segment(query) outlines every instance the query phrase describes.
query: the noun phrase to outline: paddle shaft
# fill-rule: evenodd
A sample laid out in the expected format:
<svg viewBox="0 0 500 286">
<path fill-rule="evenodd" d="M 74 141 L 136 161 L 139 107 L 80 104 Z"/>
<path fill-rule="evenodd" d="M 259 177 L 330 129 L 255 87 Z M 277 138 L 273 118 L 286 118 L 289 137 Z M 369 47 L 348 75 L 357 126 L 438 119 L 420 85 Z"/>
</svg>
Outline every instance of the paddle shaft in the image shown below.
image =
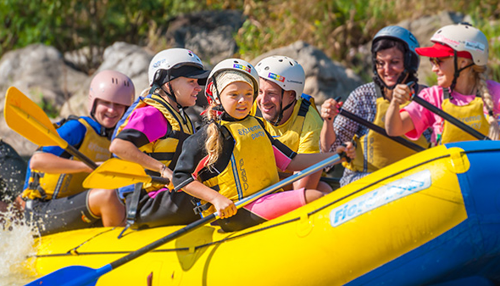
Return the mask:
<svg viewBox="0 0 500 286">
<path fill-rule="evenodd" d="M 134 180 L 137 182 L 149 183 L 150 182 L 166 185 L 170 183 L 170 180 L 166 178 L 155 176 L 144 175 L 140 175 L 121 173 L 109 171 L 103 171 L 102 174 L 105 175 L 117 177 Z M 122 186 L 116 186 L 119 187 L 124 187 Z"/>
<path fill-rule="evenodd" d="M 386 133 L 385 129 L 370 122 L 358 116 L 343 109 L 339 109 L 339 114 L 356 122 L 363 125 L 372 130 L 392 140 L 405 146 L 406 147 L 418 152 L 425 150 L 426 149 L 401 137 L 394 137 L 390 136 Z"/>
<path fill-rule="evenodd" d="M 468 133 L 479 140 L 491 140 L 489 137 L 482 134 L 476 130 L 460 121 L 451 115 L 428 102 L 422 98 L 413 93 L 411 100 L 416 102 L 421 105 L 425 108 L 441 117 L 457 127 Z"/>
<path fill-rule="evenodd" d="M 123 257 L 111 263 L 110 262 L 111 268 L 109 271 L 118 267 L 164 244 L 200 227 L 217 219 L 219 214 L 216 212 L 192 223 L 146 246 Z M 235 203 L 235 204 L 238 209 L 253 202 L 259 198 L 302 178 L 318 171 L 329 165 L 338 163 L 342 158 L 338 155 L 334 155 L 293 175 L 267 188 L 249 196 L 242 200 Z"/>
</svg>

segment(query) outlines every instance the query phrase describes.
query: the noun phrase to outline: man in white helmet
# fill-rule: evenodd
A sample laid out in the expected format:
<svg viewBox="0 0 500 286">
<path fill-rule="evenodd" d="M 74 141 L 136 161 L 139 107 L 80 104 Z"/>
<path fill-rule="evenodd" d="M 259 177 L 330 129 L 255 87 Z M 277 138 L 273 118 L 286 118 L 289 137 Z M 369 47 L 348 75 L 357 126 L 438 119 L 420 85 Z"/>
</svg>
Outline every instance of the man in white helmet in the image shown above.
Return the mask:
<svg viewBox="0 0 500 286">
<path fill-rule="evenodd" d="M 305 74 L 301 65 L 293 59 L 283 56 L 271 56 L 262 60 L 255 66 L 260 78 L 260 85 L 258 97 L 255 102 L 260 110 L 265 123 L 266 128 L 273 137 L 278 139 L 295 152 L 300 153 L 320 153 L 319 143 L 321 130 L 323 122 L 315 106 L 314 99 L 310 96 L 303 93 L 305 82 Z M 321 171 L 294 183 L 292 189 L 298 189 L 304 187 L 307 189 L 318 189 L 326 193 L 330 192 L 331 189 L 328 184 L 319 182 L 321 175 Z M 286 176 L 286 174 L 280 174 L 281 177 Z"/>
</svg>

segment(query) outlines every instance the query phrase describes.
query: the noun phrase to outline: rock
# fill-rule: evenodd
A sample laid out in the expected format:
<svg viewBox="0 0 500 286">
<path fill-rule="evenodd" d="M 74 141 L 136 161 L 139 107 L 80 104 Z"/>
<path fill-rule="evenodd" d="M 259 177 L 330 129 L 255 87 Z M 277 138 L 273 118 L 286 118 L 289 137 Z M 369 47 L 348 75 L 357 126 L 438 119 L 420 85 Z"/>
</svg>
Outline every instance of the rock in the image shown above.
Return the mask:
<svg viewBox="0 0 500 286">
<path fill-rule="evenodd" d="M 345 67 L 339 63 L 333 61 L 320 50 L 302 41 L 297 41 L 291 45 L 273 50 L 258 57 L 250 62 L 255 65 L 263 58 L 274 55 L 280 55 L 287 56 L 296 60 L 301 64 L 304 69 L 306 75 L 306 79 L 304 93 L 308 94 L 314 97 L 317 105 L 321 105 L 325 99 L 340 96 L 344 99 L 348 96 L 350 92 L 363 83 L 360 77 L 355 74 L 352 70 Z"/>
<path fill-rule="evenodd" d="M 76 70 L 66 64 L 61 53 L 53 47 L 40 44 L 36 44 L 20 49 L 8 52 L 0 59 L 0 111 L 3 111 L 5 92 L 9 86 L 15 86 L 36 102 L 44 105 L 56 113 L 61 105 L 77 91 L 81 89 L 87 75 Z M 12 130 L 6 124 L 3 115 L 0 119 L 0 131 L 5 141 L 6 141 L 23 156 L 30 155 L 35 150 L 36 146 Z"/>
<path fill-rule="evenodd" d="M 76 69 L 89 74 L 94 72 L 97 67 L 101 64 L 102 60 L 103 48 L 94 46 L 92 49 L 88 46 L 77 50 L 66 52 L 64 54 L 64 60 L 70 65 Z"/>
<path fill-rule="evenodd" d="M 149 87 L 148 76 L 148 71 L 149 63 L 154 55 L 149 51 L 139 46 L 121 42 L 117 42 L 104 50 L 103 61 L 94 75 L 103 70 L 115 70 L 123 73 L 131 78 L 134 84 L 137 97 L 141 92 L 141 91 Z M 87 104 L 87 99 L 90 83 L 93 77 L 89 77 L 84 80 L 82 89 L 77 92 L 71 99 L 64 104 L 61 110 L 61 116 L 65 117 L 71 114 L 82 116 L 88 115 Z"/>
<path fill-rule="evenodd" d="M 233 36 L 243 24 L 245 20 L 242 11 L 234 10 L 225 10 L 223 11 L 204 11 L 196 13 L 180 15 L 171 20 L 165 36 L 167 40 L 167 44 L 172 47 L 182 48 L 186 48 L 191 50 L 199 56 L 204 62 L 208 62 L 212 66 L 225 59 L 233 56 L 239 50 Z"/>
</svg>

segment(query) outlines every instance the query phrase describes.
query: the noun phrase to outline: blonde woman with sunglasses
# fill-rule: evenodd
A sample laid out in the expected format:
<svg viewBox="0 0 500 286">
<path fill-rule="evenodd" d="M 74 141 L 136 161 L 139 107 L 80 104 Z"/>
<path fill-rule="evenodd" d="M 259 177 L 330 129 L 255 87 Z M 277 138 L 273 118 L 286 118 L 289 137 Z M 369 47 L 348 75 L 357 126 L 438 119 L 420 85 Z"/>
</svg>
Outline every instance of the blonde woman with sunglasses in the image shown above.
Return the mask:
<svg viewBox="0 0 500 286">
<path fill-rule="evenodd" d="M 437 85 L 423 90 L 417 95 L 480 132 L 494 140 L 498 139 L 500 130 L 496 119 L 500 113 L 500 84 L 494 81 L 486 80 L 486 75 L 488 55 L 488 42 L 486 36 L 479 30 L 466 23 L 446 26 L 436 32 L 431 39 L 434 45 L 426 48 L 417 48 L 416 52 L 422 56 L 429 57 L 432 64 L 432 70 L 437 76 Z M 386 129 L 389 135 L 394 136 L 406 135 L 409 139 L 416 139 L 429 127 L 433 128 L 432 144 L 437 145 L 453 142 L 474 140 L 475 138 L 418 104 L 413 102 L 400 110 L 400 105 L 406 103 L 410 98 L 412 91 L 407 85 L 399 85 L 395 88 L 393 97 L 386 116 Z"/>
</svg>

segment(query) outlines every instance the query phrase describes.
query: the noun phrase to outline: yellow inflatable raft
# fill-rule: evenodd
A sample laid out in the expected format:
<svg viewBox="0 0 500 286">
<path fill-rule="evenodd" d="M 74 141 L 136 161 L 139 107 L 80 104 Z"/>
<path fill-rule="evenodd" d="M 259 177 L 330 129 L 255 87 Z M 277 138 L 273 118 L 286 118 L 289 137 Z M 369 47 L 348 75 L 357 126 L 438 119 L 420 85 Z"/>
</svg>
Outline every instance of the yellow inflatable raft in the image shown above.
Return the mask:
<svg viewBox="0 0 500 286">
<path fill-rule="evenodd" d="M 500 161 L 500 142 L 463 142 L 432 148 L 401 161 L 336 191 L 325 197 L 278 218 L 248 229 L 232 233 L 222 233 L 218 227 L 206 225 L 134 260 L 102 276 L 96 285 L 357 285 L 414 285 L 448 283 L 456 285 L 480 282 L 489 285 L 500 282 L 500 190 L 498 165 Z M 37 254 L 30 259 L 39 278 L 63 267 L 78 265 L 99 268 L 175 231 L 179 226 L 136 231 L 127 230 L 122 238 L 117 238 L 122 228 L 87 229 L 55 234 L 40 238 Z"/>
</svg>

